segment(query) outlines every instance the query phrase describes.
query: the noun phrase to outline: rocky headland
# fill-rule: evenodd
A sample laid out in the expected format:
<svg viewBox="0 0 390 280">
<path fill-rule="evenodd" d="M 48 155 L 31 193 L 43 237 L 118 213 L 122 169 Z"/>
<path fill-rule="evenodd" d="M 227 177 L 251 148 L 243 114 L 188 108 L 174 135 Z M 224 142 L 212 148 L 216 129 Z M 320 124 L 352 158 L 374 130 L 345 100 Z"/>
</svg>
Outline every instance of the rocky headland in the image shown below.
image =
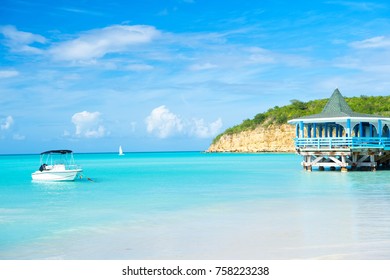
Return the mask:
<svg viewBox="0 0 390 280">
<path fill-rule="evenodd" d="M 293 139 L 295 136 L 295 126 L 287 124 L 277 125 L 278 124 L 273 124 L 267 127 L 259 126 L 254 129 L 232 134 L 224 134 L 208 148 L 207 152 L 240 152 L 245 153 L 268 152 L 295 152 Z"/>
</svg>

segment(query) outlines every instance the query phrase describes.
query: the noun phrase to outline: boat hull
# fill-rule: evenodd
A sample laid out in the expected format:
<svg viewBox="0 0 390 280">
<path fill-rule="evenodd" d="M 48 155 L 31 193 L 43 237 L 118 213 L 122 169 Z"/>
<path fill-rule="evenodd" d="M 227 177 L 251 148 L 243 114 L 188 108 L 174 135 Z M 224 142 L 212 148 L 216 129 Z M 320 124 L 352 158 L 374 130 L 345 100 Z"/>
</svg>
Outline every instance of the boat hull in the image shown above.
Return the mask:
<svg viewBox="0 0 390 280">
<path fill-rule="evenodd" d="M 50 170 L 37 171 L 33 173 L 32 174 L 32 179 L 35 181 L 74 181 L 78 174 L 82 172 L 82 169 L 75 169 L 73 170 L 60 170 L 62 171 Z"/>
</svg>

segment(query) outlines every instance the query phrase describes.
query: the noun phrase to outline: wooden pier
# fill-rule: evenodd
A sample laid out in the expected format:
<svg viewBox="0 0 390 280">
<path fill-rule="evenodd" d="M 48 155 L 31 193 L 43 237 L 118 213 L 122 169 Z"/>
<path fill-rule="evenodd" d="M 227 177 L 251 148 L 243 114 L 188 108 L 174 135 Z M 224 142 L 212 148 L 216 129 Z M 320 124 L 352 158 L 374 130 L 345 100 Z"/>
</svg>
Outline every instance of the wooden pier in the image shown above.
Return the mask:
<svg viewBox="0 0 390 280">
<path fill-rule="evenodd" d="M 327 168 L 334 170 L 339 167 L 341 171 L 368 169 L 374 171 L 380 166 L 390 166 L 390 118 L 353 112 L 338 90 L 336 89 L 321 113 L 290 120 L 289 123 L 296 125 L 296 133 L 295 144 L 296 152 L 303 157 L 302 165 L 305 170 L 312 171 L 314 167 L 321 171 Z"/>
</svg>

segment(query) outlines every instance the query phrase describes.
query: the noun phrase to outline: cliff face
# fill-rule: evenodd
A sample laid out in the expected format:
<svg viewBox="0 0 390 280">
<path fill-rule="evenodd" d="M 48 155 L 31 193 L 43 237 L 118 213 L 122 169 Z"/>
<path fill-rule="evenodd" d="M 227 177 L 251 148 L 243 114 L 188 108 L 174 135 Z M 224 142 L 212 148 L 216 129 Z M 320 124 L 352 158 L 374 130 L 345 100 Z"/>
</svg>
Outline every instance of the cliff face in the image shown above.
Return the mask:
<svg viewBox="0 0 390 280">
<path fill-rule="evenodd" d="M 268 127 L 258 127 L 252 131 L 245 131 L 231 135 L 223 135 L 216 143 L 211 145 L 207 151 L 210 152 L 295 152 L 293 139 L 295 136 L 295 126 L 284 124 L 282 125 L 272 125 Z"/>
</svg>

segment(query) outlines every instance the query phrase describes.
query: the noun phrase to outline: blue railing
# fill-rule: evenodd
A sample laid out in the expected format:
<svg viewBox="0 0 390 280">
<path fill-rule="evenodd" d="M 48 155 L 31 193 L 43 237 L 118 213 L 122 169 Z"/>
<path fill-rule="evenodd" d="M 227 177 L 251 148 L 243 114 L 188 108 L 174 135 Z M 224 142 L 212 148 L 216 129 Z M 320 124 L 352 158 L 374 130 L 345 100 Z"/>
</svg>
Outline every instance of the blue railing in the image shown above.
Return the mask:
<svg viewBox="0 0 390 280">
<path fill-rule="evenodd" d="M 353 148 L 366 148 L 381 149 L 390 150 L 390 138 L 386 137 L 326 137 L 322 138 L 295 138 L 295 148 L 303 148 L 326 149 L 339 149 L 346 148 L 344 149 Z"/>
</svg>

